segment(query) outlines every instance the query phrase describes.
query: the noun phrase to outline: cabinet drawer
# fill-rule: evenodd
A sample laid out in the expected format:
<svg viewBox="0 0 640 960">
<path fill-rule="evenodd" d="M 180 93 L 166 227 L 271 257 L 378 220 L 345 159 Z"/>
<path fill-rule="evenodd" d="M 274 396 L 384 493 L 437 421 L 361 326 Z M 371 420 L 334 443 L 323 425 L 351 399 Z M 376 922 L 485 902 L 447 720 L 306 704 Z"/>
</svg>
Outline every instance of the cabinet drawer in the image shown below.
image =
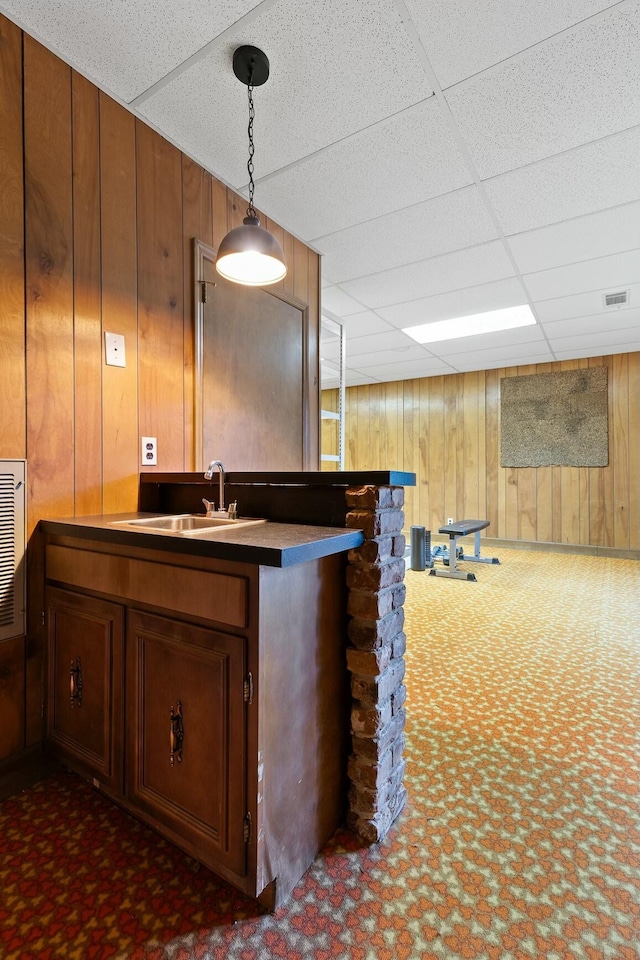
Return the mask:
<svg viewBox="0 0 640 960">
<path fill-rule="evenodd" d="M 238 627 L 247 626 L 248 594 L 248 582 L 244 577 L 85 550 L 50 543 L 46 549 L 46 574 L 48 579 L 142 603 Z"/>
</svg>

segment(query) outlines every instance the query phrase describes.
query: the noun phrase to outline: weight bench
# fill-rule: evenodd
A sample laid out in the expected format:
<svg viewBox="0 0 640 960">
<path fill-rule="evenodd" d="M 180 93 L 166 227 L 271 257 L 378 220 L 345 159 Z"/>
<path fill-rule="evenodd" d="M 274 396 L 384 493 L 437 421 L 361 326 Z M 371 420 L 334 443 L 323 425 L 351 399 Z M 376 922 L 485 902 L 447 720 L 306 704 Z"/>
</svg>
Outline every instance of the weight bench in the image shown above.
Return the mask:
<svg viewBox="0 0 640 960">
<path fill-rule="evenodd" d="M 438 569 L 434 568 L 430 570 L 430 575 L 434 576 L 454 578 L 470 581 L 477 581 L 476 575 L 470 572 L 458 570 L 456 565 L 457 559 L 457 539 L 475 533 L 475 548 L 473 556 L 467 556 L 462 553 L 460 558 L 470 562 L 475 562 L 497 564 L 501 563 L 498 558 L 488 558 L 480 556 L 480 531 L 489 526 L 490 520 L 475 520 L 471 519 L 452 523 L 439 528 L 439 533 L 449 535 L 449 564 L 448 569 Z"/>
</svg>

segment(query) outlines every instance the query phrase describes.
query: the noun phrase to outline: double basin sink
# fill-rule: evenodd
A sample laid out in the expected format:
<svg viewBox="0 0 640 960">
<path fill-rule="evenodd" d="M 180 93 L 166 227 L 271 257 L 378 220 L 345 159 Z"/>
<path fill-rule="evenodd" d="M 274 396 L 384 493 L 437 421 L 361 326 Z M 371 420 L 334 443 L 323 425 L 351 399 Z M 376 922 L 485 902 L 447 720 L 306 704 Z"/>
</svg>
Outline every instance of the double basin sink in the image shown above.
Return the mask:
<svg viewBox="0 0 640 960">
<path fill-rule="evenodd" d="M 265 519 L 247 518 L 233 518 L 221 516 L 207 516 L 200 514 L 181 514 L 179 515 L 165 515 L 148 518 L 117 521 L 112 521 L 109 525 L 145 533 L 188 536 L 195 536 L 214 532 L 218 533 L 230 530 L 267 523 Z"/>
</svg>

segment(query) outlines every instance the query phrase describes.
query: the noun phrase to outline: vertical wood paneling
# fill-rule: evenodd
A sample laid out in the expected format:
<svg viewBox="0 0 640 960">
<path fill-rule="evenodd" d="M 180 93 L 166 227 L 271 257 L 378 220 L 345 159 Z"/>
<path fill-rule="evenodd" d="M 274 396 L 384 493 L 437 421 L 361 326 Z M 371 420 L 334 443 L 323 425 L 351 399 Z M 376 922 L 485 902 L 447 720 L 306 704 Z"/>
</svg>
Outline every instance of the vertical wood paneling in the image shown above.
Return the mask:
<svg viewBox="0 0 640 960">
<path fill-rule="evenodd" d="M 39 706 L 42 699 L 41 681 L 44 652 L 44 633 L 38 613 L 43 609 L 44 575 L 42 541 L 34 527 L 42 516 L 56 517 L 73 515 L 74 503 L 74 386 L 71 107 L 71 76 L 69 68 L 29 37 L 24 38 L 24 60 L 25 243 L 26 314 L 25 319 L 26 354 L 28 495 L 27 504 L 29 542 L 28 555 L 28 640 L 26 670 L 25 746 L 30 746 L 42 739 L 42 720 Z"/>
<path fill-rule="evenodd" d="M 401 415 L 402 437 L 402 469 L 412 469 L 405 464 L 413 464 L 417 458 L 414 452 L 414 443 L 417 439 L 415 430 L 417 406 L 414 400 L 414 392 L 419 390 L 419 380 L 410 380 L 401 385 L 403 391 L 402 402 L 403 417 Z M 406 488 L 404 508 L 405 518 L 405 525 L 408 527 L 419 521 L 414 520 L 414 510 L 415 492 L 413 488 Z"/>
<path fill-rule="evenodd" d="M 125 338 L 126 368 L 103 365 L 103 512 L 108 514 L 135 509 L 137 504 L 139 451 L 139 434 L 137 351 L 137 257 L 136 234 L 135 137 L 135 119 L 105 94 L 100 94 L 100 157 L 102 316 L 103 331 L 120 334 Z"/>
<path fill-rule="evenodd" d="M 0 14 L 0 224 L 0 355 L 0 457 L 22 459 L 26 456 L 25 354 L 24 332 L 24 281 L 23 158 L 22 99 L 22 44 L 20 30 Z"/>
<path fill-rule="evenodd" d="M 458 513 L 457 500 L 458 458 L 457 438 L 458 424 L 457 401 L 457 377 L 444 377 L 444 454 L 445 472 L 444 498 L 445 518 L 450 516 L 455 519 Z"/>
<path fill-rule="evenodd" d="M 71 71 L 58 58 L 25 35 L 24 54 L 24 126 L 26 218 L 26 241 L 25 250 L 27 295 L 26 326 L 28 399 L 27 418 L 27 441 L 29 500 L 28 522 L 30 533 L 40 516 L 58 517 L 74 515 L 74 418 L 73 263 L 71 135 Z"/>
<path fill-rule="evenodd" d="M 75 398 L 75 494 L 74 513 L 78 515 L 99 514 L 102 506 L 102 408 L 101 287 L 100 212 L 99 101 L 97 89 L 77 73 L 72 73 L 73 194 L 73 263 Z"/>
<path fill-rule="evenodd" d="M 229 229 L 228 220 L 227 191 L 226 186 L 214 178 L 212 178 L 212 199 L 213 229 L 212 246 L 216 250 Z"/>
<path fill-rule="evenodd" d="M 640 477 L 640 353 L 628 354 L 628 366 L 629 422 L 628 426 L 629 448 L 629 546 L 640 543 L 640 494 L 638 490 L 638 477 Z"/>
<path fill-rule="evenodd" d="M 138 354 L 140 429 L 142 435 L 157 437 L 158 463 L 164 470 L 177 471 L 184 469 L 183 422 L 184 399 L 183 366 L 183 276 L 181 155 L 174 147 L 138 120 L 136 127 L 137 238 L 138 258 Z"/>
<path fill-rule="evenodd" d="M 640 550 L 640 353 L 619 356 L 516 367 L 348 389 L 346 405 L 346 437 L 350 455 L 346 469 L 402 468 L 417 475 L 411 510 L 405 512 L 405 527 L 417 522 L 434 531 L 449 517 L 478 516 L 490 520 L 487 536 L 528 541 L 570 543 Z M 604 364 L 608 367 L 610 460 L 608 468 L 571 467 L 505 468 L 500 465 L 500 379 Z M 377 444 L 376 433 L 382 423 L 382 441 Z M 391 434 L 395 428 L 398 434 L 395 443 Z"/>
<path fill-rule="evenodd" d="M 197 239 L 212 247 L 213 241 L 213 222 L 212 177 L 191 159 L 182 155 L 182 218 L 184 291 L 183 295 L 184 413 L 183 439 L 184 445 L 183 460 L 186 470 L 194 470 L 201 466 L 195 462 L 195 440 L 194 435 L 195 413 L 194 397 L 195 383 L 195 347 L 193 319 L 195 315 L 193 240 Z"/>
<path fill-rule="evenodd" d="M 424 389 L 421 393 L 421 426 L 423 422 L 422 411 L 424 407 L 424 400 L 428 398 L 427 430 L 428 434 L 428 456 L 423 469 L 421 489 L 426 495 L 424 502 L 421 495 L 421 515 L 425 515 L 425 524 L 432 530 L 437 530 L 446 515 L 446 496 L 447 468 L 445 454 L 445 399 L 444 386 L 447 378 L 440 376 L 423 380 Z"/>
<path fill-rule="evenodd" d="M 624 548 L 629 546 L 629 443 L 630 439 L 628 431 L 629 423 L 629 372 L 628 354 L 613 356 L 612 372 L 615 387 L 613 404 L 614 472 L 613 478 L 614 510 L 614 546 Z M 637 434 L 634 443 L 640 442 Z"/>
<path fill-rule="evenodd" d="M 479 470 L 485 472 L 485 499 L 479 501 L 486 504 L 486 517 L 490 522 L 490 526 L 493 536 L 501 536 L 498 532 L 501 528 L 503 520 L 500 515 L 499 488 L 500 451 L 499 436 L 499 372 L 495 370 L 486 371 L 484 379 L 485 383 L 484 405 L 485 413 L 485 456 L 484 461 L 479 463 Z"/>
<path fill-rule="evenodd" d="M 39 518 L 129 511 L 137 507 L 141 433 L 158 437 L 158 472 L 192 468 L 193 455 L 193 326 L 191 238 L 217 245 L 230 227 L 242 221 L 247 203 L 203 170 L 0 15 L 0 455 L 28 459 L 28 521 L 29 635 L 26 647 L 26 689 L 15 684 L 27 746 L 41 739 L 43 566 L 42 540 L 35 528 Z M 319 256 L 273 224 L 290 256 L 288 286 L 308 308 L 310 341 L 308 351 L 310 394 L 309 464 L 317 465 L 319 444 L 318 363 L 319 303 Z M 126 368 L 104 365 L 104 330 L 125 337 Z"/>
<path fill-rule="evenodd" d="M 479 466 L 484 460 L 480 457 L 479 440 L 479 408 L 478 385 L 479 375 L 476 371 L 462 374 L 463 400 L 463 419 L 462 480 L 463 499 L 462 512 L 463 516 L 473 518 L 479 517 L 480 505 Z"/>
<path fill-rule="evenodd" d="M 308 248 L 307 255 L 307 295 L 301 299 L 308 304 L 308 322 L 309 332 L 308 349 L 309 393 L 309 422 L 310 426 L 309 449 L 309 464 L 312 469 L 314 465 L 319 466 L 320 445 L 319 424 L 320 411 L 319 402 L 320 367 L 320 259 L 317 253 Z"/>
<path fill-rule="evenodd" d="M 608 368 L 608 385 L 609 465 L 607 469 L 603 470 L 602 489 L 603 521 L 603 546 L 615 546 L 614 525 L 614 485 L 615 459 L 617 447 L 615 435 L 615 419 L 612 413 L 614 409 L 616 384 L 614 378 L 613 357 L 609 356 L 603 358 L 604 365 Z M 635 488 L 638 497 L 638 484 Z"/>
<path fill-rule="evenodd" d="M 382 394 L 385 385 L 375 384 L 361 386 L 359 390 L 359 421 L 363 427 L 358 445 L 358 451 L 359 457 L 363 458 L 367 469 L 371 467 L 373 463 L 381 462 L 380 457 L 380 439 Z"/>
</svg>

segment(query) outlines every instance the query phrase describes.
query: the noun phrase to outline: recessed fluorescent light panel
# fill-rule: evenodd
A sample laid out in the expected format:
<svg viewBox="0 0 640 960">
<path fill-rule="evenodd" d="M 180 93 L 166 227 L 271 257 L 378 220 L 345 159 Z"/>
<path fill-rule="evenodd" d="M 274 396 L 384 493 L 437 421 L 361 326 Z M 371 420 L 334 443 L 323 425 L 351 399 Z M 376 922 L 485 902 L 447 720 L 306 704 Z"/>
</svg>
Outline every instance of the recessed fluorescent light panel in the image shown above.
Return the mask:
<svg viewBox="0 0 640 960">
<path fill-rule="evenodd" d="M 512 329 L 535 324 L 536 320 L 528 304 L 514 307 L 424 324 L 406 328 L 402 328 L 402 332 L 413 338 L 419 343 L 433 343 L 453 339 Z"/>
</svg>

